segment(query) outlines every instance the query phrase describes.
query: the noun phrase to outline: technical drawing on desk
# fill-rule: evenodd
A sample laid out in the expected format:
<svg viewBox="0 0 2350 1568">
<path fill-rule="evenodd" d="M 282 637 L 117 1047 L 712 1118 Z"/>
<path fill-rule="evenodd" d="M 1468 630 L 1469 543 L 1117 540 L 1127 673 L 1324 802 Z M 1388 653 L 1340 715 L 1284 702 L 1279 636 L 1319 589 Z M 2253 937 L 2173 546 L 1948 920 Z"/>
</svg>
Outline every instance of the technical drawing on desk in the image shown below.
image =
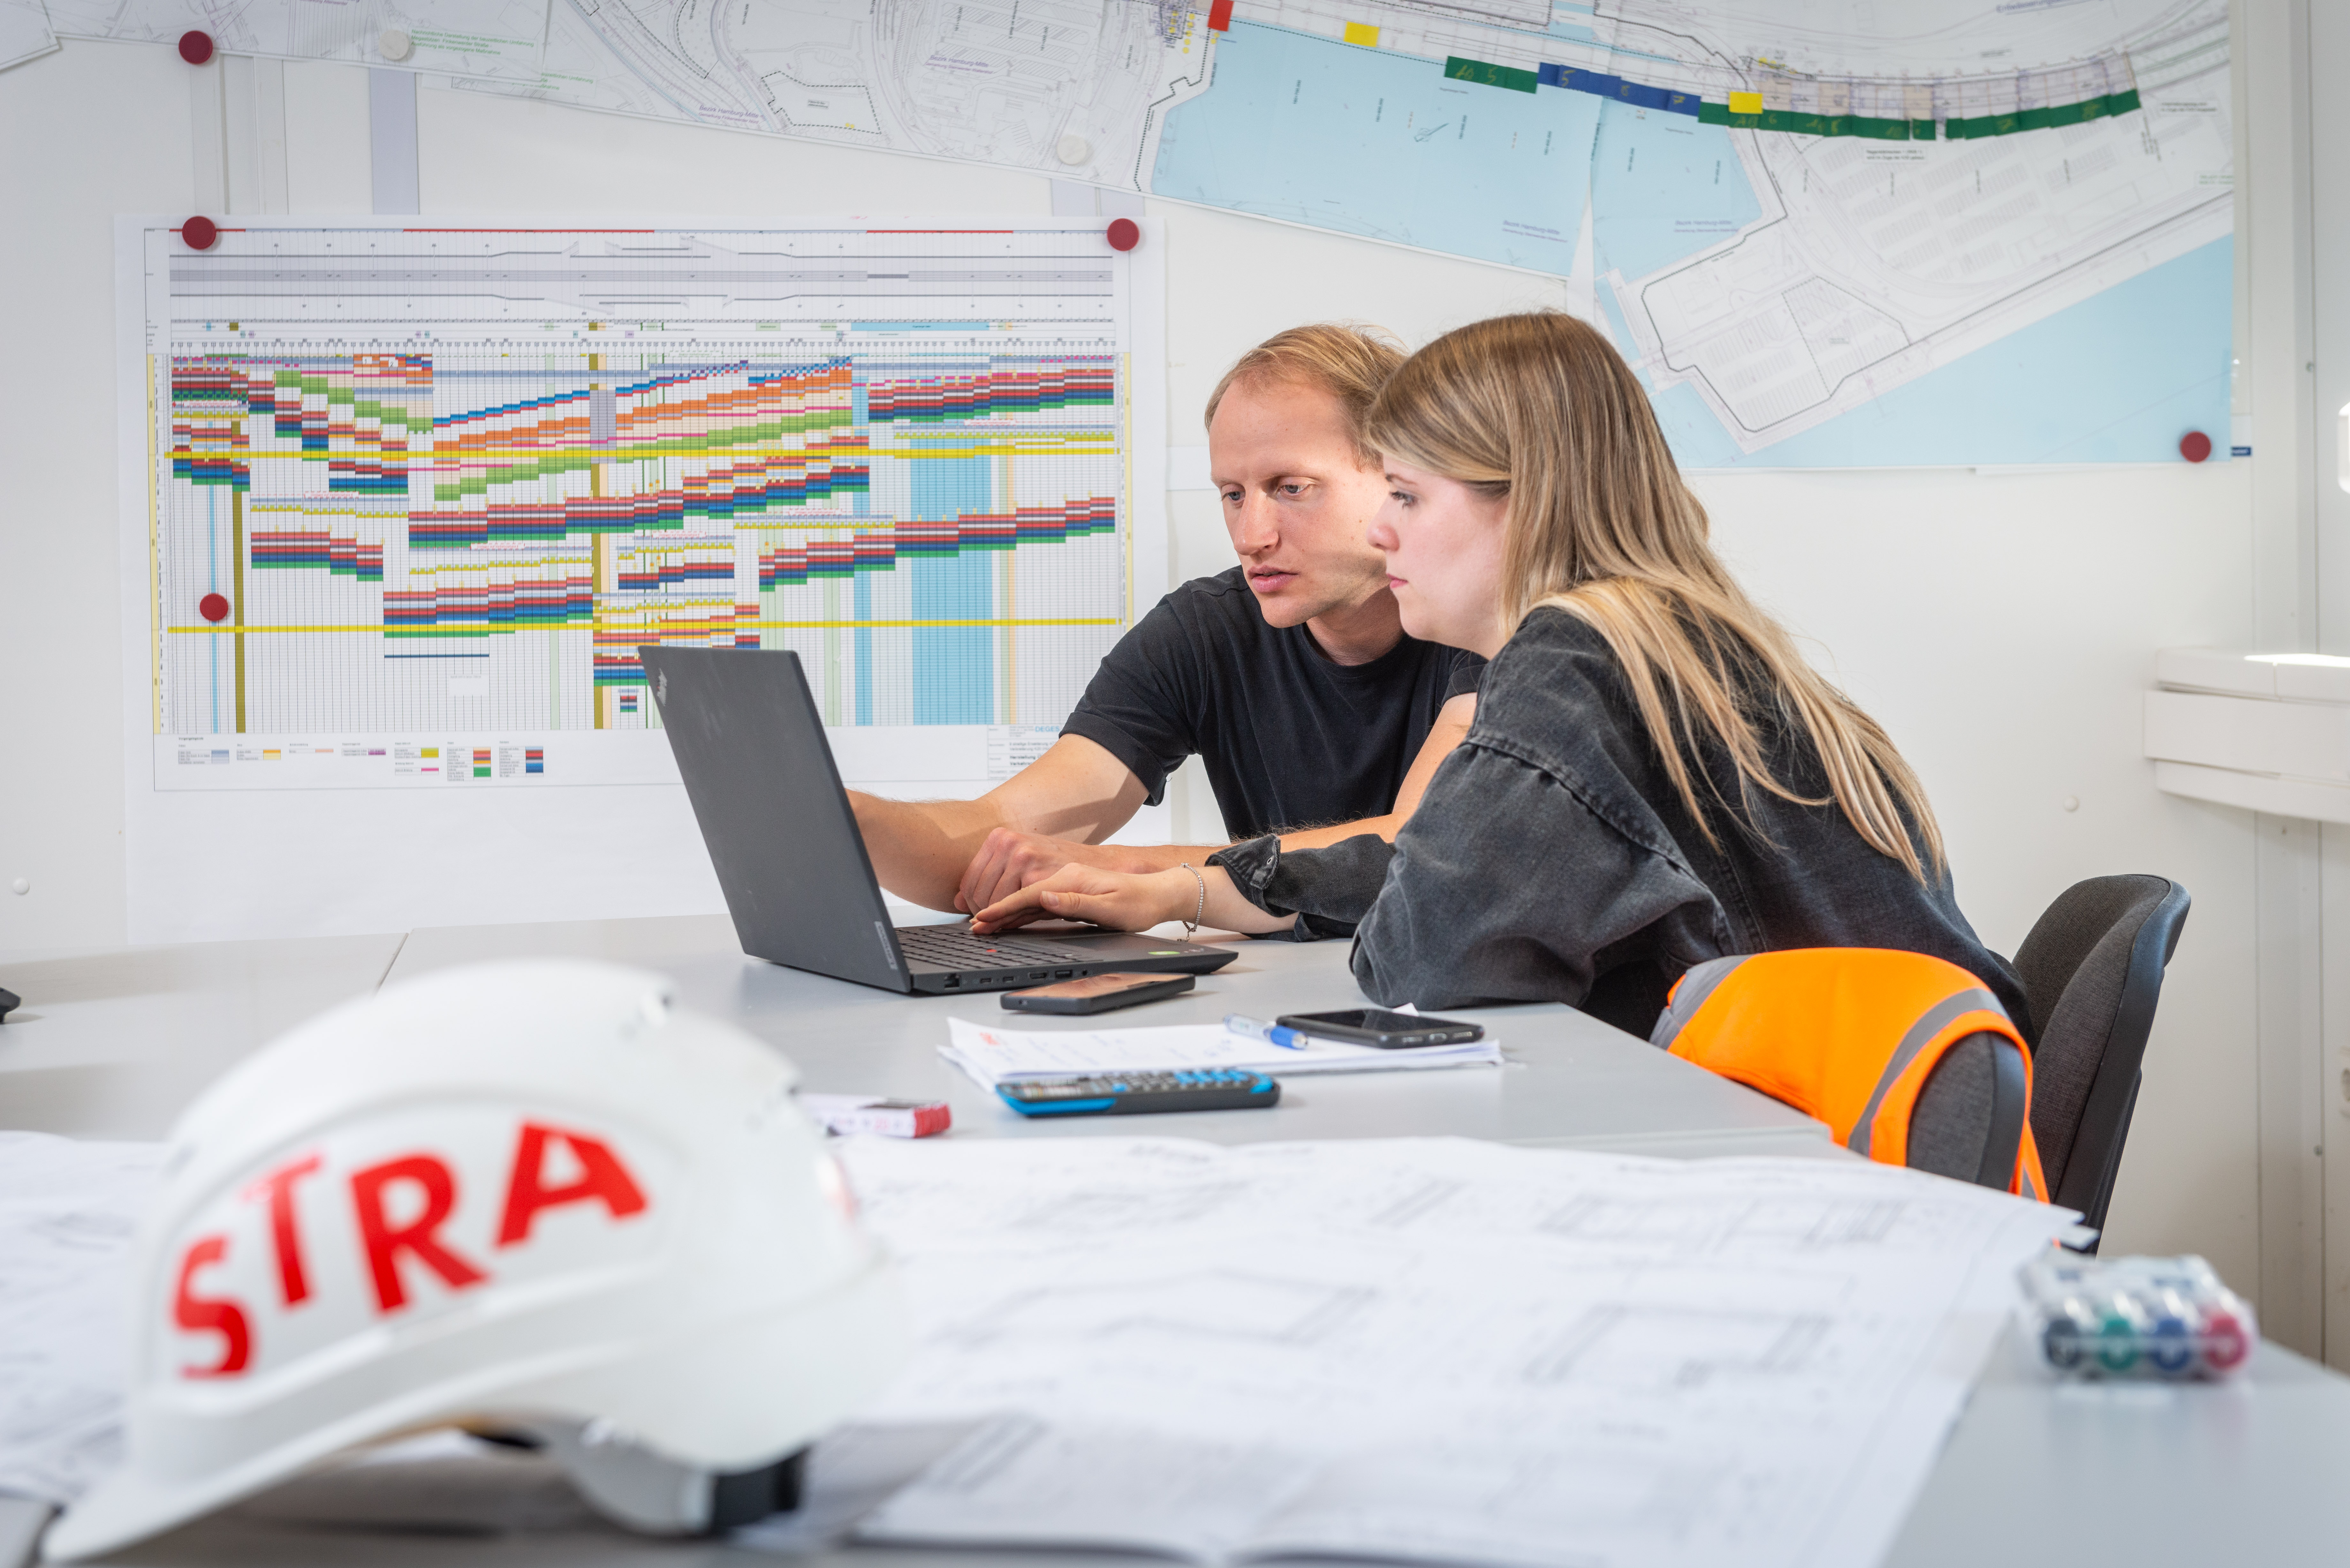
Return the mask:
<svg viewBox="0 0 2350 1568">
<path fill-rule="evenodd" d="M 1092 1139 L 922 1150 L 850 1145 L 845 1153 L 867 1217 L 908 1267 L 921 1342 L 915 1366 L 865 1422 L 986 1425 L 870 1515 L 860 1532 L 872 1541 L 1130 1547 L 1217 1562 L 1296 1553 L 1504 1563 L 1835 1564 L 1875 1563 L 1935 1458 L 2024 1258 L 2045 1246 L 2064 1217 L 2041 1206 L 1880 1168 L 1805 1161 L 1669 1162 L 1422 1139 L 1218 1147 L 1173 1140 Z"/>
<path fill-rule="evenodd" d="M 847 1523 L 877 1541 L 1130 1546 L 1210 1561 L 1293 1553 L 1496 1563 L 1846 1568 L 1877 1562 L 1936 1458 L 1982 1354 L 2014 1299 L 2013 1269 L 2064 1226 L 2062 1212 L 1972 1187 L 1855 1160 L 1665 1161 L 1421 1138 L 1222 1147 L 1178 1140 L 1092 1138 L 931 1146 L 864 1139 L 840 1146 L 867 1220 L 902 1264 L 920 1339 L 912 1366 L 874 1407 L 817 1445 L 807 1515 L 754 1528 L 748 1544 L 807 1545 Z M 0 1363 L 0 1490 L 67 1502 L 119 1453 L 123 1337 L 106 1303 L 122 1299 L 130 1234 L 163 1148 L 0 1135 L 0 1344 L 30 1348 Z"/>
<path fill-rule="evenodd" d="M 1095 223 L 1034 222 L 976 232 L 838 225 L 442 228 L 261 221 L 194 253 L 166 224 L 124 225 L 142 284 L 148 507 L 154 784 L 160 789 L 514 786 L 674 781 L 636 649 L 643 644 L 795 649 L 810 672 L 846 777 L 983 784 L 1014 770 L 1055 732 L 1099 660 L 1164 581 L 1155 344 L 1155 297 Z"/>
</svg>

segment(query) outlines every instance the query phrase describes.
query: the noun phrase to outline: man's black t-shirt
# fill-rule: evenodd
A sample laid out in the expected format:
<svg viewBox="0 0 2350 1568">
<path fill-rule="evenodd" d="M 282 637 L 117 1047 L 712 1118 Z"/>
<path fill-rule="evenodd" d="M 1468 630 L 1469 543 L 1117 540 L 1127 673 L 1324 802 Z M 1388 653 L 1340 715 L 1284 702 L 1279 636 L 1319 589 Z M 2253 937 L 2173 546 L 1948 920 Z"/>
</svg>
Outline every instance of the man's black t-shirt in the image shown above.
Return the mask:
<svg viewBox="0 0 2350 1568">
<path fill-rule="evenodd" d="M 1109 653 L 1062 731 L 1098 742 L 1134 772 L 1154 805 L 1163 797 L 1166 778 L 1191 754 L 1201 754 L 1229 833 L 1243 837 L 1346 822 L 1388 813 L 1443 702 L 1475 689 L 1484 661 L 1474 654 L 1409 638 L 1370 663 L 1344 667 L 1325 655 L 1305 625 L 1278 629 L 1267 624 L 1238 566 L 1183 584 L 1160 601 Z"/>
</svg>

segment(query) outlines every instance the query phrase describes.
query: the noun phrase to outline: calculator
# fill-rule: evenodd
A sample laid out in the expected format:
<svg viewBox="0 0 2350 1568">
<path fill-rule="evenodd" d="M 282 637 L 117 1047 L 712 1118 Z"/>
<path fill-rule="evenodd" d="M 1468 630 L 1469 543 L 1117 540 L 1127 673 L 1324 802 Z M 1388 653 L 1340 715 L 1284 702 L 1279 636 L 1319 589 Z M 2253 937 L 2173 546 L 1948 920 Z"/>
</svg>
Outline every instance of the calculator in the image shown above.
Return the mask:
<svg viewBox="0 0 2350 1568">
<path fill-rule="evenodd" d="M 1269 1107 L 1279 1102 L 1279 1082 L 1262 1073 L 1238 1069 L 1210 1069 L 1070 1075 L 1021 1079 L 998 1085 L 997 1093 L 1011 1108 L 1027 1116 L 1132 1114 Z"/>
</svg>

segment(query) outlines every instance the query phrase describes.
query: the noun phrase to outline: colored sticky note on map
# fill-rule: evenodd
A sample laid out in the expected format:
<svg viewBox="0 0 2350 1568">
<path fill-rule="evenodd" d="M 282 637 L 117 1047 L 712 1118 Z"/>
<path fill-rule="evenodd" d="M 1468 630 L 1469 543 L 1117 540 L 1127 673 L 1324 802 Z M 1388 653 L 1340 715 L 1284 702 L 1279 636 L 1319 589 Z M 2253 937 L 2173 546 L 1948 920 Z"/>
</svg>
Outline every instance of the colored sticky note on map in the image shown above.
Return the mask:
<svg viewBox="0 0 2350 1568">
<path fill-rule="evenodd" d="M 1378 47 L 1380 29 L 1376 26 L 1351 22 L 1346 24 L 1344 29 L 1344 39 L 1347 43 L 1365 47 Z"/>
<path fill-rule="evenodd" d="M 1730 113 L 1735 115 L 1758 115 L 1763 112 L 1763 99 L 1761 92 L 1744 92 L 1733 91 L 1728 94 L 1728 109 Z"/>
</svg>

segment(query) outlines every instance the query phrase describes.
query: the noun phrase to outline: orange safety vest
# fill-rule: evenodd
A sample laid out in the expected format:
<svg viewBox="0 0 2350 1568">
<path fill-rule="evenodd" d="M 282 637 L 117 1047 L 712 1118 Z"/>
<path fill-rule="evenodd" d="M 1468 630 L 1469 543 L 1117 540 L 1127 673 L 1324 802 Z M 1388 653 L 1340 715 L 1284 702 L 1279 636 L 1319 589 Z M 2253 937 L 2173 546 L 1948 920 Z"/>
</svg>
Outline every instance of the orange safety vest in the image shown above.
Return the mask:
<svg viewBox="0 0 2350 1568">
<path fill-rule="evenodd" d="M 1946 1052 L 1978 1033 L 2012 1044 L 2022 1063 L 2026 1101 L 2008 1191 L 2044 1201 L 2047 1190 L 2029 1123 L 2031 1052 L 2001 1003 L 1975 975 L 1944 960 L 1909 951 L 1818 947 L 1716 959 L 1693 967 L 1675 983 L 1651 1039 L 1672 1054 L 1796 1107 L 1825 1122 L 1846 1147 L 1882 1163 L 1906 1165 L 1912 1112 L 1928 1078 Z"/>
</svg>

